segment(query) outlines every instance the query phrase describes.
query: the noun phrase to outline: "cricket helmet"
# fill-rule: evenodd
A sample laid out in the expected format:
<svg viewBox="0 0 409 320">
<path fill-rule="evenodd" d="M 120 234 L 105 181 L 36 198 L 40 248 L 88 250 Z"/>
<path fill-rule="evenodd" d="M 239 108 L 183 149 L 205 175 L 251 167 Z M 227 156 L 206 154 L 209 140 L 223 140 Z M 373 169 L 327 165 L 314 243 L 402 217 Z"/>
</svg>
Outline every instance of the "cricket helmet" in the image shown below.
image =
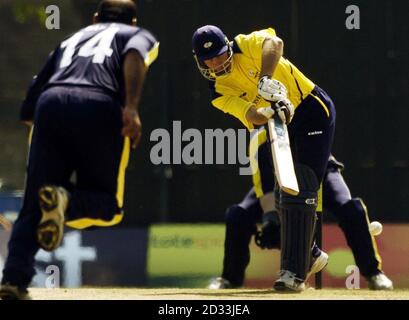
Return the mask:
<svg viewBox="0 0 409 320">
<path fill-rule="evenodd" d="M 207 25 L 200 28 L 195 31 L 192 38 L 193 54 L 200 72 L 206 79 L 214 81 L 218 77 L 230 73 L 233 56 L 232 46 L 228 39 L 219 27 L 211 25 Z M 228 58 L 220 65 L 213 69 L 207 67 L 204 61 L 208 60 L 226 53 L 228 51 Z"/>
</svg>

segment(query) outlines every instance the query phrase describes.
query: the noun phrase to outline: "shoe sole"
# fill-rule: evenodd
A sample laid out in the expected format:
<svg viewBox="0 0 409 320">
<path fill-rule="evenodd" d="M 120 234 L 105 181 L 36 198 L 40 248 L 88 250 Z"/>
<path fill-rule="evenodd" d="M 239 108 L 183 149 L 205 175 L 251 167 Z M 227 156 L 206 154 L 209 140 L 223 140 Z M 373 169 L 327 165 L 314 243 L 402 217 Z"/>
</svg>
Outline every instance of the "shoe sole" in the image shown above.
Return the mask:
<svg viewBox="0 0 409 320">
<path fill-rule="evenodd" d="M 287 286 L 286 285 L 284 282 L 280 281 L 276 281 L 273 287 L 276 291 L 278 291 L 282 293 L 300 293 L 305 290 L 305 286 L 304 289 L 301 285 L 299 289 L 295 289 Z"/>
<path fill-rule="evenodd" d="M 4 288 L 0 290 L 0 300 L 7 301 L 27 300 L 31 300 L 31 298 L 28 293 L 20 293 L 19 294 L 18 289 L 13 288 L 7 289 L 4 289 Z"/>
<path fill-rule="evenodd" d="M 14 294 L 10 293 L 0 293 L 0 300 L 7 301 L 15 301 L 19 300 Z"/>
<path fill-rule="evenodd" d="M 392 287 L 377 287 L 372 286 L 368 287 L 369 290 L 376 291 L 392 291 L 395 289 Z"/>
<path fill-rule="evenodd" d="M 306 280 L 312 275 L 317 273 L 323 270 L 328 264 L 329 258 L 328 254 L 322 251 L 321 254 L 316 260 L 312 266 L 310 271 L 307 275 Z"/>
<path fill-rule="evenodd" d="M 0 300 L 9 301 L 11 301 L 18 300 L 16 296 L 13 292 L 4 290 L 3 290 L 1 291 L 0 292 Z"/>
<path fill-rule="evenodd" d="M 368 284 L 368 289 L 374 291 L 393 291 L 394 289 L 393 284 L 387 285 L 375 285 L 370 282 Z"/>
<path fill-rule="evenodd" d="M 47 186 L 40 189 L 39 194 L 39 201 L 42 214 L 42 218 L 37 229 L 37 239 L 40 247 L 46 251 L 54 251 L 60 244 L 63 236 L 64 218 L 64 214 L 65 210 L 63 202 L 60 196 L 59 196 L 57 188 L 52 186 Z"/>
</svg>

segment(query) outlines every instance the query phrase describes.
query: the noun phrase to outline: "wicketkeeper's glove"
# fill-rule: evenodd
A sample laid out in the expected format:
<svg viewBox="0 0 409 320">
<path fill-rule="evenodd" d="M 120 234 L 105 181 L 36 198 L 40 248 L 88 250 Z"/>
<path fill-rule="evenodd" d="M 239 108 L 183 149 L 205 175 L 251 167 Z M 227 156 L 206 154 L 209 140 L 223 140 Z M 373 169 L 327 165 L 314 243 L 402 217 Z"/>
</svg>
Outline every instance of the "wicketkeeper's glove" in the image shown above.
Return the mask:
<svg viewBox="0 0 409 320">
<path fill-rule="evenodd" d="M 261 229 L 262 230 L 258 230 L 255 236 L 255 241 L 258 246 L 263 249 L 275 249 L 273 248 L 280 249 L 280 224 L 277 212 L 268 212 L 263 215 L 263 223 Z"/>
</svg>

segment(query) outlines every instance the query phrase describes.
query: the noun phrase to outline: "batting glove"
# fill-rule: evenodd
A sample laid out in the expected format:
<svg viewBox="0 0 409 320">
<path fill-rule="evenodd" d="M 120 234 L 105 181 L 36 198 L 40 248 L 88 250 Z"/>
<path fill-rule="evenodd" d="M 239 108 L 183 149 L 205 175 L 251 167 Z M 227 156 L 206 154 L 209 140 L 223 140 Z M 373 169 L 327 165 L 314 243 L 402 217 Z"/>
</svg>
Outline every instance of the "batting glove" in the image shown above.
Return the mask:
<svg viewBox="0 0 409 320">
<path fill-rule="evenodd" d="M 284 123 L 288 125 L 291 121 L 294 115 L 294 111 L 295 109 L 293 105 L 290 100 L 286 99 L 277 102 L 274 107 L 280 118 Z"/>
<path fill-rule="evenodd" d="M 288 93 L 286 87 L 279 81 L 274 79 L 270 79 L 268 76 L 264 76 L 259 80 L 258 85 L 258 92 L 261 97 L 268 101 L 276 102 L 287 98 Z"/>
<path fill-rule="evenodd" d="M 280 118 L 284 123 L 288 125 L 291 121 L 293 117 L 294 113 L 294 107 L 291 102 L 287 99 L 284 99 L 279 101 L 273 106 L 275 107 L 267 107 L 258 109 L 257 112 L 262 115 L 267 119 L 271 119 L 274 115 L 277 112 Z"/>
</svg>

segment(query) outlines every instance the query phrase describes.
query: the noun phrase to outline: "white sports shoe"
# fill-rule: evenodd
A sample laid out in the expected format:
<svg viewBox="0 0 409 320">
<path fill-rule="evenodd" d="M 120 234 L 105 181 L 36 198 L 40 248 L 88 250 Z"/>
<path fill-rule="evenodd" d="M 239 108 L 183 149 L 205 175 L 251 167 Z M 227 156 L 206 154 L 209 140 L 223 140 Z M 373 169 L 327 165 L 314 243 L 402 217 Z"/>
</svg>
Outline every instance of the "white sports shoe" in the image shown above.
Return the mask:
<svg viewBox="0 0 409 320">
<path fill-rule="evenodd" d="M 233 288 L 232 284 L 227 280 L 222 277 L 219 277 L 212 279 L 210 283 L 207 288 L 210 289 L 216 290 L 223 289 L 229 289 Z"/>
<path fill-rule="evenodd" d="M 277 291 L 290 292 L 294 292 L 298 293 L 304 291 L 305 289 L 305 284 L 303 280 L 296 277 L 294 273 L 286 270 L 282 270 L 281 272 L 280 270 L 280 278 L 276 281 L 274 285 L 274 289 Z"/>
<path fill-rule="evenodd" d="M 42 214 L 42 218 L 37 229 L 37 239 L 41 248 L 47 251 L 53 251 L 60 246 L 63 236 L 65 217 L 65 213 L 67 209 L 69 200 L 69 193 L 64 188 L 55 186 L 48 186 L 50 185 L 42 187 L 39 191 L 39 201 Z"/>
<path fill-rule="evenodd" d="M 368 283 L 368 286 L 370 290 L 394 290 L 392 281 L 383 273 L 381 272 L 367 279 Z"/>
</svg>

